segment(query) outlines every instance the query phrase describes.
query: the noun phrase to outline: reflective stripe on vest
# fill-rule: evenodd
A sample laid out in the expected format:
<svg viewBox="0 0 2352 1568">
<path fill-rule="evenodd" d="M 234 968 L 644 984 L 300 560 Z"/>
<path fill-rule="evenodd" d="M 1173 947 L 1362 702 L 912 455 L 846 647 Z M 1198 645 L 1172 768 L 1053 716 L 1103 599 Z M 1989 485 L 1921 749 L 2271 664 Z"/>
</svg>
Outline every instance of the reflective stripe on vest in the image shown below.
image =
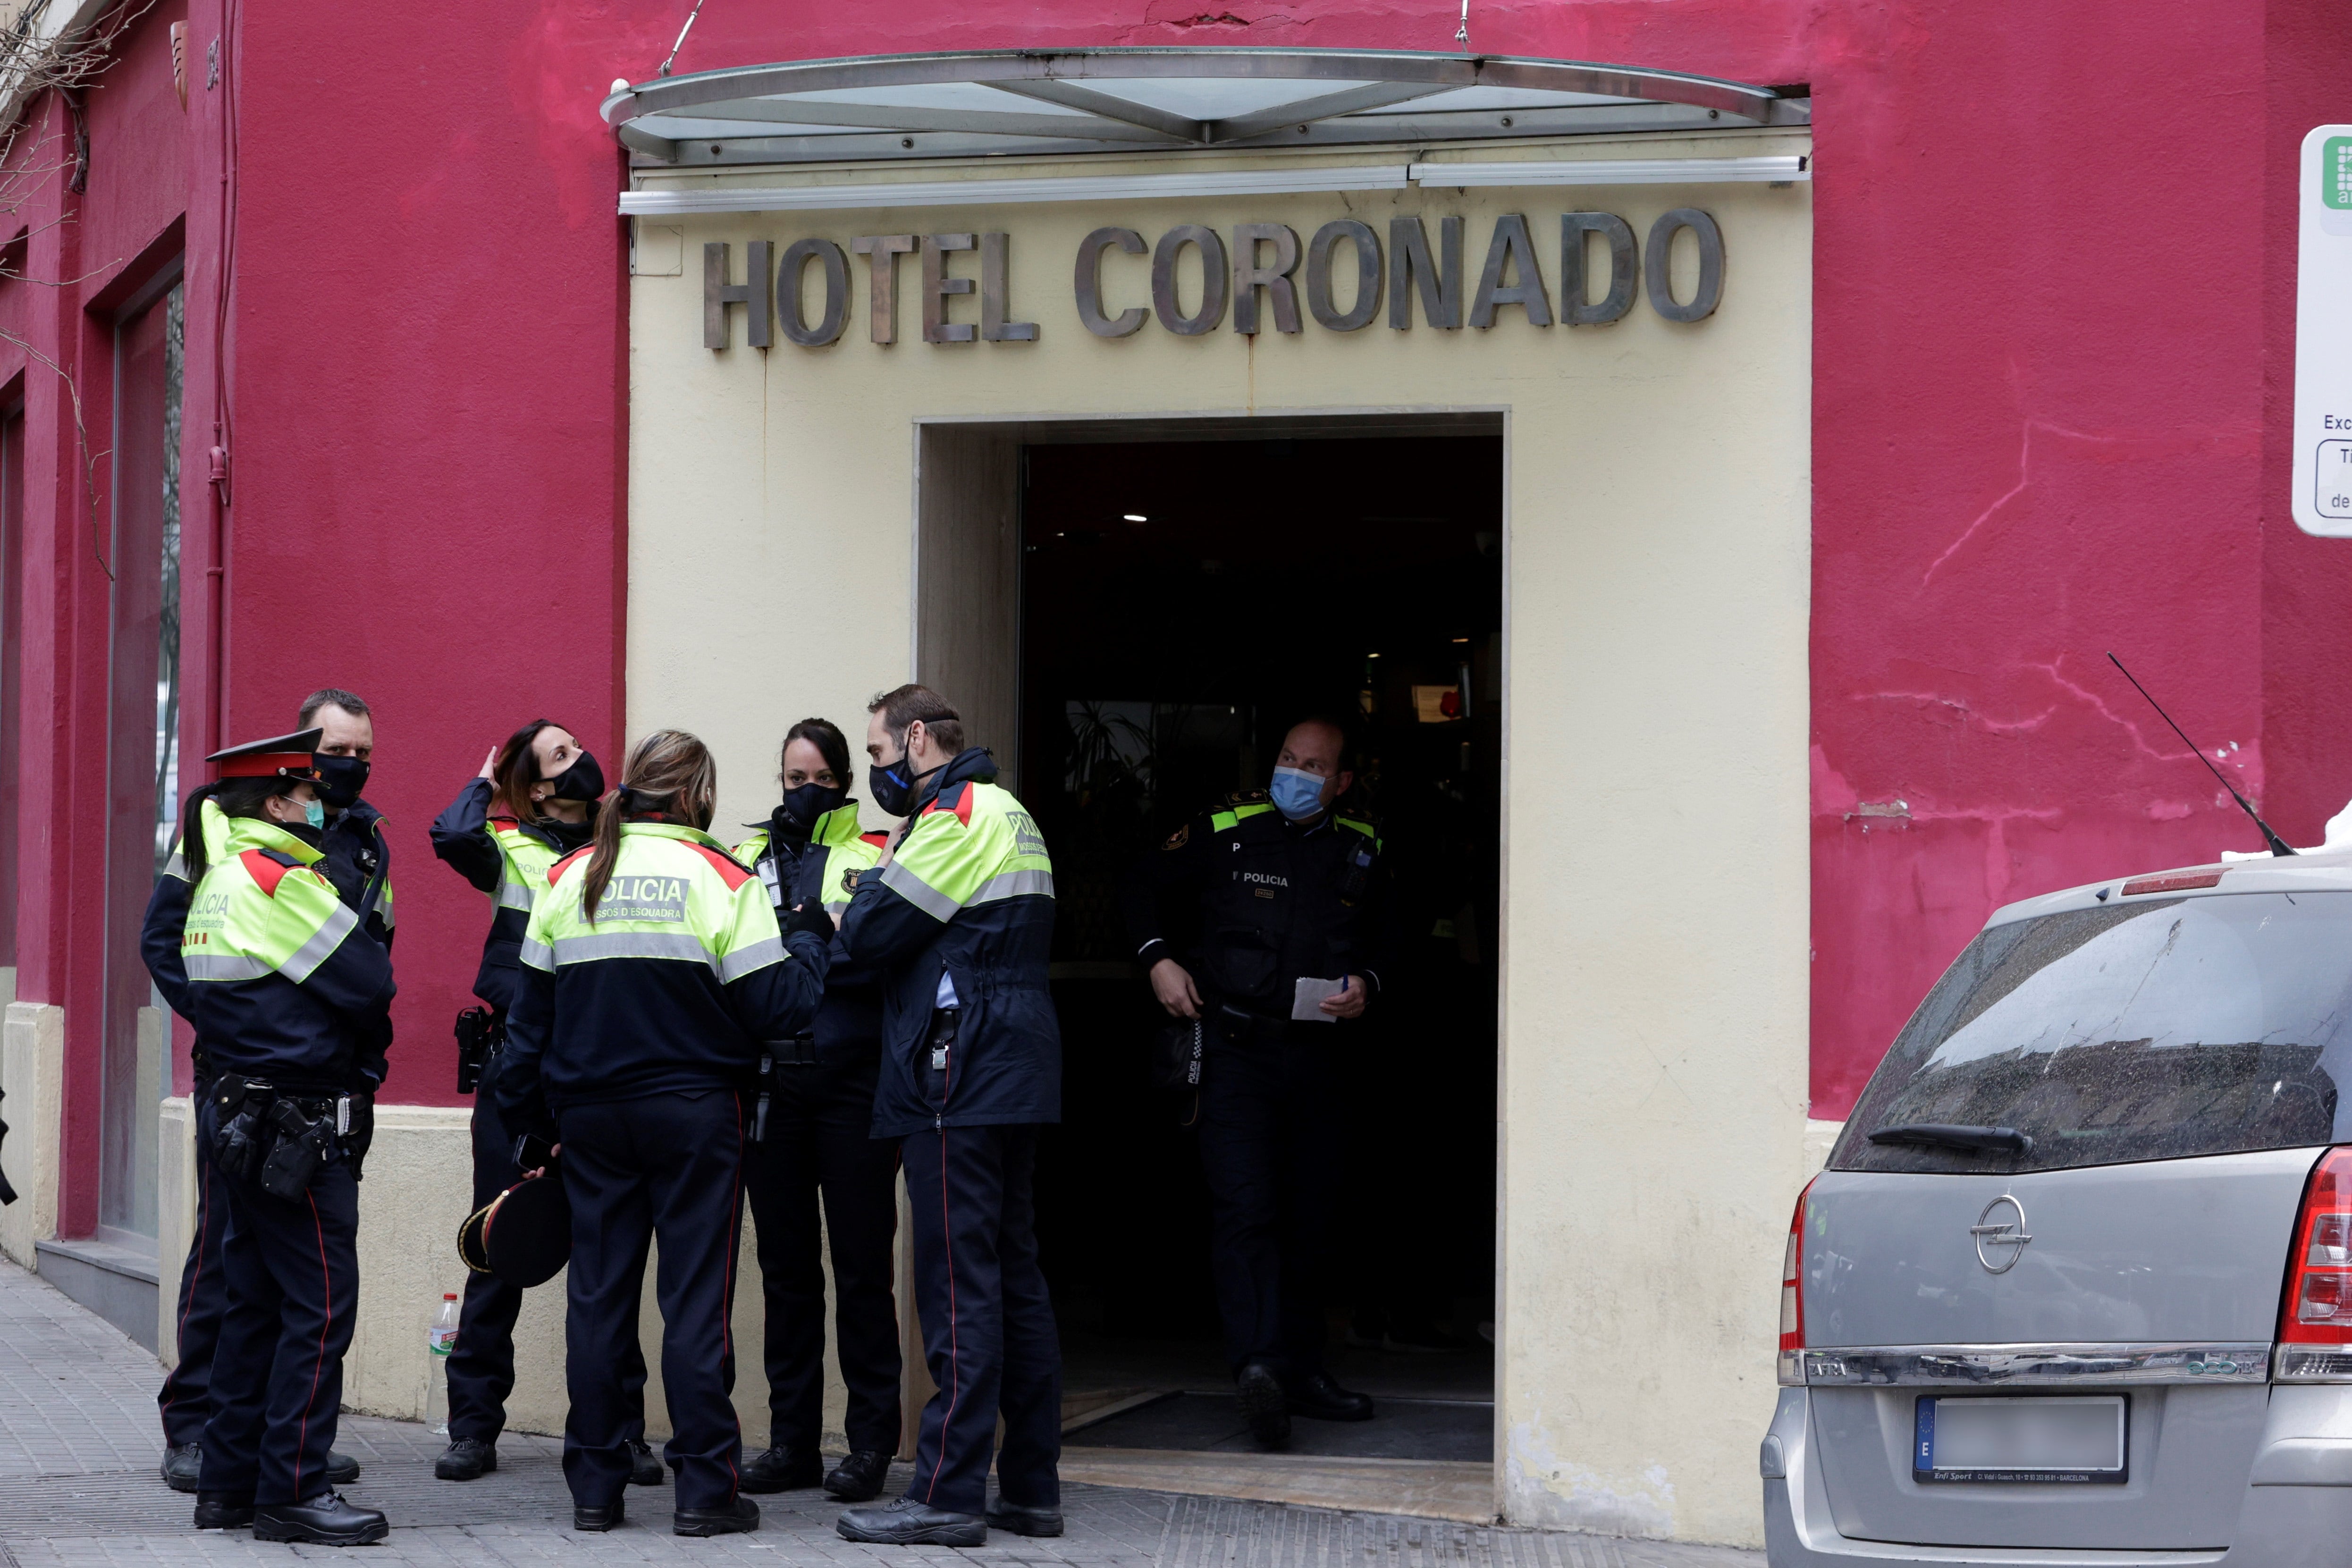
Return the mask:
<svg viewBox="0 0 2352 1568">
<path fill-rule="evenodd" d="M 967 905 L 1024 896 L 1053 897 L 1052 868 L 1047 847 L 1033 819 L 1010 793 L 992 784 L 969 782 L 955 811 L 935 807 L 918 816 L 883 874 L 882 884 L 943 923 Z"/>
<path fill-rule="evenodd" d="M 557 971 L 577 963 L 623 960 L 676 961 L 706 963 L 722 985 L 786 959 L 771 901 L 758 879 L 744 872 L 709 836 L 689 827 L 662 823 L 624 823 L 619 849 L 594 922 L 580 908 L 591 855 L 578 854 L 562 866 L 547 895 L 535 903 L 521 947 L 521 962 L 536 969 Z"/>
<path fill-rule="evenodd" d="M 193 891 L 182 942 L 183 964 L 191 983 L 257 980 L 275 971 L 298 984 L 309 979 L 358 926 L 357 917 L 316 868 L 320 851 L 264 819 L 228 819 L 221 860 L 208 868 Z M 255 865 L 272 874 L 268 886 L 256 875 Z M 270 855 L 296 862 L 283 871 Z"/>
</svg>

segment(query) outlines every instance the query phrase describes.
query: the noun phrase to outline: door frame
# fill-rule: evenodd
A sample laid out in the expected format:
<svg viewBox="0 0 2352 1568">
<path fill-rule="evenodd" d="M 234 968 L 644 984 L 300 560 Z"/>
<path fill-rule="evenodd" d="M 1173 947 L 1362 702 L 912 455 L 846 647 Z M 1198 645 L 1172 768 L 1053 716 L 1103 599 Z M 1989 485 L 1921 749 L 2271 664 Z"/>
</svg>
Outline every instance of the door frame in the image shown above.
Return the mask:
<svg viewBox="0 0 2352 1568">
<path fill-rule="evenodd" d="M 1006 775 L 1018 794 L 1022 625 L 1022 448 L 1030 445 L 1492 436 L 1501 439 L 1501 655 L 1496 682 L 1501 702 L 1498 776 L 1495 1205 L 1495 1425 L 1492 1436 L 1493 1510 L 1499 1520 L 1505 1508 L 1504 1358 L 1507 1218 L 1507 1169 L 1510 1050 L 1508 1024 L 1510 827 L 1514 583 L 1512 497 L 1513 432 L 1510 405 L 1307 408 L 1266 416 L 1244 411 L 1171 411 L 1133 414 L 918 416 L 910 421 L 909 667 L 914 680 L 959 690 L 960 710 L 977 732 L 1016 737 Z M 905 1243 L 911 1219 L 902 1180 L 898 1293 L 902 1359 L 900 1458 L 912 1458 L 922 1408 L 932 1394 L 914 1300 L 912 1266 Z M 1000 626 L 972 625 L 973 599 L 948 586 L 971 581 L 981 582 L 979 603 Z M 975 702 L 967 672 L 976 664 L 983 672 Z"/>
</svg>

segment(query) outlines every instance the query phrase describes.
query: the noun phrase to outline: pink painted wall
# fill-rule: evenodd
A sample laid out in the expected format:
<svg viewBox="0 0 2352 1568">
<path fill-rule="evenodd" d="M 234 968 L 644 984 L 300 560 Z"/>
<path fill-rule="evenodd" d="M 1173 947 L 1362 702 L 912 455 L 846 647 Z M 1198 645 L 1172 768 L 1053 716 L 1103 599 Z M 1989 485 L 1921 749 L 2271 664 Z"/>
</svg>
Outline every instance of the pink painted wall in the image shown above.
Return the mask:
<svg viewBox="0 0 2352 1568">
<path fill-rule="evenodd" d="M 2352 548 L 2302 539 L 2284 519 L 2284 454 L 2263 441 L 2290 361 L 2293 148 L 2352 46 L 2318 1 L 2195 8 L 2159 28 L 2116 2 L 2023 12 L 1937 0 L 1876 5 L 1684 0 L 1494 6 L 1473 0 L 1472 40 L 1481 51 L 1615 60 L 1813 87 L 1817 118 L 1814 1113 L 1839 1116 L 1923 989 L 1995 905 L 2071 882 L 2252 846 L 2253 836 L 2099 658 L 2116 647 L 2305 843 L 2352 791 L 2352 724 L 2333 700 Z M 299 201 L 255 211 L 246 322 L 271 321 L 285 383 L 255 401 L 283 415 L 265 462 L 287 506 L 283 589 L 246 579 L 237 616 L 250 647 L 304 595 L 325 537 L 383 577 L 382 600 L 427 611 L 391 625 L 353 616 L 329 644 L 386 705 L 384 804 L 418 826 L 505 725 L 544 709 L 603 736 L 614 712 L 611 366 L 617 350 L 613 146 L 593 110 L 611 79 L 651 75 L 687 6 L 542 2 L 519 16 L 446 5 L 317 28 L 305 10 L 273 0 L 252 10 L 253 49 L 277 84 L 251 123 L 273 185 L 339 193 L 338 222 Z M 709 5 L 677 63 L 681 71 L 778 58 L 1079 43 L 1451 47 L 1457 10 L 1444 2 L 1074 0 L 982 8 L 910 0 L 892 6 Z M 405 853 L 403 1033 L 435 1048 L 467 971 L 480 906 L 417 853 Z M 240 670 L 237 702 L 259 724 L 326 664 L 286 658 L 278 673 Z M 2205 103 L 2193 137 L 2166 133 L 2134 116 L 2154 84 Z M 459 628 L 520 618 L 520 639 L 477 649 Z M 400 1093 L 443 1098 L 440 1067 Z M 335 427 L 298 433 L 323 404 Z"/>
<path fill-rule="evenodd" d="M 2176 9 L 2162 26 L 2119 2 L 1992 10 L 1958 0 L 1565 0 L 1500 6 L 1472 0 L 1472 39 L 1480 51 L 1622 61 L 1813 88 L 1816 119 L 1813 1110 L 1841 1115 L 1913 1003 L 1993 906 L 2067 883 L 2252 847 L 2254 837 L 2099 658 L 2119 650 L 2302 843 L 2352 794 L 2352 721 L 2336 690 L 2351 649 L 2352 546 L 2305 540 L 2285 520 L 2286 453 L 2274 436 L 2291 376 L 2293 146 L 2352 66 L 2352 35 L 2320 0 Z M 616 761 L 624 696 L 625 249 L 612 202 L 624 171 L 594 107 L 612 79 L 652 75 L 689 0 L 558 0 L 351 9 L 244 0 L 226 83 L 202 85 L 223 0 L 189 0 L 195 85 L 187 113 L 109 122 L 101 176 L 157 188 L 37 247 L 121 251 L 184 210 L 193 298 L 209 300 L 219 256 L 223 116 L 236 93 L 236 296 L 228 317 L 234 502 L 226 515 L 226 731 L 238 738 L 281 729 L 311 686 L 350 685 L 378 707 L 377 801 L 393 817 L 402 921 L 394 1099 L 452 1102 L 448 1018 L 464 1002 L 488 909 L 429 855 L 424 826 L 509 728 L 545 712 Z M 1013 6 L 710 3 L 677 63 L 681 71 L 781 58 L 982 47 L 1149 43 L 1452 48 L 1453 0 L 1035 1 Z M 74 948 L 95 932 L 53 832 L 103 677 L 89 674 L 92 584 L 76 564 L 53 388 L 29 372 L 36 533 L 60 574 L 29 589 L 25 626 L 58 661 L 28 675 L 25 707 L 61 727 L 28 739 L 24 911 L 27 997 L 79 996 Z M 210 311 L 190 310 L 191 558 L 212 435 Z M 0 322 L 19 310 L 72 339 L 81 302 L 0 293 Z"/>
<path fill-rule="evenodd" d="M 450 1018 L 466 1005 L 489 915 L 487 900 L 432 858 L 425 829 L 500 740 L 530 718 L 554 716 L 619 770 L 623 620 L 624 234 L 613 210 L 619 153 L 534 77 L 546 29 L 518 26 L 516 8 L 451 4 L 325 11 L 289 0 L 242 0 L 241 89 L 229 729 L 241 737 L 290 729 L 304 694 L 330 683 L 360 692 L 373 707 L 378 750 L 368 795 L 391 819 L 399 935 L 391 1100 L 457 1104 Z"/>
</svg>

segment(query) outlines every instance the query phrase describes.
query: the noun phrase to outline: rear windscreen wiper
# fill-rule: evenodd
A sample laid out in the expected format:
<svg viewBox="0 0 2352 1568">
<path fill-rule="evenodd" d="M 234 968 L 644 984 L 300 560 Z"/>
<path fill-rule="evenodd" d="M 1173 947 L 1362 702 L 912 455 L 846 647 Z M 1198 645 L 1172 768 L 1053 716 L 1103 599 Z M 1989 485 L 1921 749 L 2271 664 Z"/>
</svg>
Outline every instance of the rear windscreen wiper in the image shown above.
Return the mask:
<svg viewBox="0 0 2352 1568">
<path fill-rule="evenodd" d="M 2009 1127 L 1923 1123 L 1905 1123 L 1875 1130 L 1867 1135 L 1873 1143 L 1931 1146 L 1977 1152 L 2024 1153 L 2031 1151 L 2033 1142 L 2030 1135 Z"/>
</svg>

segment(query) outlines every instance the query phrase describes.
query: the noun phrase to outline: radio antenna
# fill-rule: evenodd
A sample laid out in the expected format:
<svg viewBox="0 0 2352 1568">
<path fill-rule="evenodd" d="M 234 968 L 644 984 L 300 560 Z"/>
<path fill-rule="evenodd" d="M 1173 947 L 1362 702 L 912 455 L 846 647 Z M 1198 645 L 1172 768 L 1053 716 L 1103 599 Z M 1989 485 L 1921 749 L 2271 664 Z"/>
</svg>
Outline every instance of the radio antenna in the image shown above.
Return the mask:
<svg viewBox="0 0 2352 1568">
<path fill-rule="evenodd" d="M 2106 656 L 2109 659 L 2181 740 L 2195 753 L 2261 832 L 2273 857 L 2293 856 L 2296 854 L 2262 817 L 2242 794 L 2238 792 L 2218 767 L 2187 735 L 2110 650 Z"/>
</svg>

